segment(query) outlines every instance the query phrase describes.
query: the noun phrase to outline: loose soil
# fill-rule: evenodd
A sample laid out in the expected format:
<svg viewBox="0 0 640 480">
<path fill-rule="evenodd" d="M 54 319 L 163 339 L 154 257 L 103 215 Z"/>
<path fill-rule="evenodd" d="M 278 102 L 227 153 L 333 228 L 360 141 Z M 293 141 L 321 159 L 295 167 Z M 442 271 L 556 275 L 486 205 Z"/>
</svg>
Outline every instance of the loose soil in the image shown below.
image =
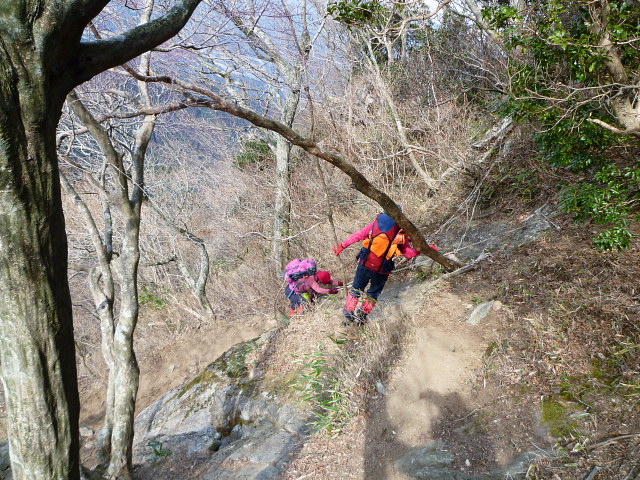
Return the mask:
<svg viewBox="0 0 640 480">
<path fill-rule="evenodd" d="M 366 409 L 354 420 L 345 433 L 334 438 L 324 435 L 313 436 L 303 447 L 286 475 L 286 480 L 340 478 L 376 480 L 402 480 L 408 478 L 397 470 L 396 462 L 411 451 L 424 446 L 437 439 L 444 441 L 445 448 L 454 453 L 456 467 L 469 472 L 482 472 L 506 465 L 520 452 L 532 448 L 526 442 L 534 438 L 542 446 L 548 445 L 544 429 L 539 426 L 534 409 L 511 407 L 509 393 L 486 380 L 487 350 L 500 339 L 500 333 L 508 322 L 507 309 L 498 302 L 489 315 L 476 327 L 465 322 L 480 300 L 490 299 L 494 294 L 489 285 L 476 281 L 477 273 L 470 273 L 469 278 L 429 288 L 429 282 L 421 283 L 412 282 L 389 285 L 381 298 L 380 310 L 372 318 L 372 322 L 386 322 L 391 329 L 409 328 L 396 355 L 387 374 L 379 377 L 377 390 L 373 390 L 366 402 Z"/>
</svg>

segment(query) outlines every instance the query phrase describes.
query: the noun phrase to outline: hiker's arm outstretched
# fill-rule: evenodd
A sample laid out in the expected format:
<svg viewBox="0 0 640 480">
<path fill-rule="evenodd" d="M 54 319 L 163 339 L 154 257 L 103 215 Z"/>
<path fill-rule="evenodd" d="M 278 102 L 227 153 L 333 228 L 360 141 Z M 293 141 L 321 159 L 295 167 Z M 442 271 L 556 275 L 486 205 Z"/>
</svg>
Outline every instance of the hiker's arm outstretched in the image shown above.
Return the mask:
<svg viewBox="0 0 640 480">
<path fill-rule="evenodd" d="M 338 290 L 334 288 L 329 289 L 321 287 L 314 277 L 311 276 L 304 279 L 304 283 L 307 285 L 317 293 L 325 295 L 330 294 L 334 294 L 338 293 Z"/>
<path fill-rule="evenodd" d="M 375 223 L 374 221 L 359 231 L 352 234 L 345 240 L 339 244 L 333 247 L 335 253 L 338 255 L 346 248 L 351 245 L 367 238 Z"/>
<path fill-rule="evenodd" d="M 409 259 L 416 257 L 421 254 L 421 252 L 413 247 L 410 243 L 408 239 L 405 244 L 400 246 L 399 249 L 402 255 Z"/>
</svg>

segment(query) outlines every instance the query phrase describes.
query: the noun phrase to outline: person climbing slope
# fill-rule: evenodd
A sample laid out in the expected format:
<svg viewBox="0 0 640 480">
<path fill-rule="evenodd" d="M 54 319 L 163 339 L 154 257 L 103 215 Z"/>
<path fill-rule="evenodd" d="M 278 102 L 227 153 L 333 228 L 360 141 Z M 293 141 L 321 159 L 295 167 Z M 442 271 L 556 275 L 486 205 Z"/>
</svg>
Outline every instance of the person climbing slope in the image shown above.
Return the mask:
<svg viewBox="0 0 640 480">
<path fill-rule="evenodd" d="M 307 259 L 303 260 L 295 259 L 286 266 L 284 275 L 287 285 L 285 288 L 285 294 L 290 301 L 291 305 L 289 317 L 303 312 L 307 303 L 312 302 L 316 295 L 337 294 L 339 289 L 333 288 L 324 288 L 320 284 L 328 285 L 332 287 L 337 286 L 342 286 L 344 282 L 334 281 L 329 271 L 317 271 L 317 263 L 312 259 Z"/>
<path fill-rule="evenodd" d="M 357 242 L 363 241 L 363 247 L 357 257 L 358 264 L 352 288 L 346 300 L 343 312 L 346 320 L 342 325 L 347 325 L 352 322 L 358 325 L 363 325 L 367 319 L 367 315 L 372 312 L 390 274 L 395 266 L 392 258 L 401 255 L 412 259 L 421 253 L 412 247 L 408 236 L 387 213 L 380 213 L 373 222 L 351 235 L 344 241 L 333 247 L 334 252 L 338 257 L 344 249 Z M 358 308 L 359 301 L 365 292 L 366 286 L 370 285 L 364 297 L 362 305 Z"/>
</svg>

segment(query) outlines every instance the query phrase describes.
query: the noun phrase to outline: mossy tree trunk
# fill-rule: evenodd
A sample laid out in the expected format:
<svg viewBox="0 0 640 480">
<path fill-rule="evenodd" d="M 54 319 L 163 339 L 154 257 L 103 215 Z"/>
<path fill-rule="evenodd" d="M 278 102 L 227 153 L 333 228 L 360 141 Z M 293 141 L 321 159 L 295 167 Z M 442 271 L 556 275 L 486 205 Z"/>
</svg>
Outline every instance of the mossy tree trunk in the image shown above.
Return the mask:
<svg viewBox="0 0 640 480">
<path fill-rule="evenodd" d="M 43 70 L 45 53 L 38 41 L 26 32 L 21 45 L 0 42 L 0 299 L 0 357 L 8 420 L 8 432 L 14 479 L 46 479 L 79 478 L 78 433 L 79 405 L 70 296 L 67 279 L 67 250 L 64 219 L 62 214 L 55 145 L 55 131 L 63 99 L 49 88 L 49 79 Z"/>
<path fill-rule="evenodd" d="M 9 441 L 13 478 L 33 480 L 76 479 L 80 477 L 78 428 L 79 406 L 71 305 L 67 276 L 67 248 L 55 140 L 55 131 L 66 95 L 76 86 L 100 72 L 129 60 L 175 35 L 186 22 L 200 0 L 182 0 L 162 16 L 111 39 L 81 42 L 84 27 L 107 5 L 108 0 L 1 0 L 0 5 L 0 299 L 0 357 L 7 409 Z"/>
</svg>

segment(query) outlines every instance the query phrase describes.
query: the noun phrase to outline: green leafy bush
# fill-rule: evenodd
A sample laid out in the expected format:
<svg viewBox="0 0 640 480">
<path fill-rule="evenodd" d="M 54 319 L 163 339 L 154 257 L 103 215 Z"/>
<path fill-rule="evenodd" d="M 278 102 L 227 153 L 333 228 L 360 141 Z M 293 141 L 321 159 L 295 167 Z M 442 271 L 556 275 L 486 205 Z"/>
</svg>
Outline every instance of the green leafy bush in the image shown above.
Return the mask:
<svg viewBox="0 0 640 480">
<path fill-rule="evenodd" d="M 272 152 L 267 142 L 258 140 L 253 140 L 244 142 L 242 151 L 237 155 L 233 165 L 237 168 L 242 169 L 252 166 L 257 166 L 260 171 L 267 167 L 265 165 L 272 157 Z"/>
<path fill-rule="evenodd" d="M 166 299 L 161 296 L 161 293 L 155 291 L 149 287 L 143 286 L 141 289 L 139 296 L 139 301 L 140 305 L 141 305 L 156 309 L 163 309 L 166 307 L 167 303 Z"/>
<path fill-rule="evenodd" d="M 345 0 L 347 1 L 329 2 L 327 9 L 328 14 L 332 15 L 336 21 L 352 26 L 370 23 L 374 22 L 378 16 L 385 9 L 378 0 Z"/>
<path fill-rule="evenodd" d="M 484 17 L 502 38 L 510 56 L 510 100 L 504 109 L 517 117 L 538 125 L 540 132 L 536 138 L 543 158 L 553 166 L 568 169 L 582 178 L 564 187 L 562 206 L 579 220 L 589 220 L 608 227 L 593 240 L 597 248 L 608 250 L 628 248 L 633 237 L 628 226 L 637 218 L 639 200 L 638 160 L 632 151 L 623 153 L 637 145 L 637 139 L 617 133 L 625 129 L 603 128 L 602 124 L 615 125 L 621 120 L 616 115 L 615 103 L 629 95 L 638 95 L 631 81 L 625 82 L 640 72 L 640 57 L 634 44 L 640 40 L 640 10 L 629 0 L 612 0 L 604 4 L 580 0 L 573 2 L 552 0 L 532 4 L 525 17 L 516 9 L 501 4 L 483 10 Z M 618 67 L 617 76 L 610 67 L 615 62 Z M 603 47 L 604 38 L 611 47 Z"/>
</svg>

